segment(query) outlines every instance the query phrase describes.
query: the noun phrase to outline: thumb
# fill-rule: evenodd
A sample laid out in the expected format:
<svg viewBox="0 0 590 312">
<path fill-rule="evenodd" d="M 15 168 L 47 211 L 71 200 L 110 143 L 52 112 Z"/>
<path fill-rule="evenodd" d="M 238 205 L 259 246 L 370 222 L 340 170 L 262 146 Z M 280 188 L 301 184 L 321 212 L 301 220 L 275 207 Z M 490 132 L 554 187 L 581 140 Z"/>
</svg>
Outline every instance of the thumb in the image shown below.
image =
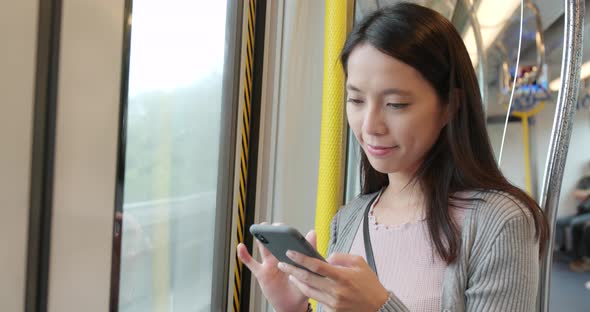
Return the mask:
<svg viewBox="0 0 590 312">
<path fill-rule="evenodd" d="M 314 231 L 316 230 L 310 230 L 306 235 L 306 239 L 313 247 L 313 248 L 317 250 L 317 233 Z"/>
<path fill-rule="evenodd" d="M 254 259 L 252 257 L 248 251 L 246 246 L 242 243 L 238 244 L 236 252 L 237 252 L 238 257 L 242 263 L 246 265 L 246 266 L 256 277 L 261 268 L 261 264 L 259 263 Z"/>
</svg>

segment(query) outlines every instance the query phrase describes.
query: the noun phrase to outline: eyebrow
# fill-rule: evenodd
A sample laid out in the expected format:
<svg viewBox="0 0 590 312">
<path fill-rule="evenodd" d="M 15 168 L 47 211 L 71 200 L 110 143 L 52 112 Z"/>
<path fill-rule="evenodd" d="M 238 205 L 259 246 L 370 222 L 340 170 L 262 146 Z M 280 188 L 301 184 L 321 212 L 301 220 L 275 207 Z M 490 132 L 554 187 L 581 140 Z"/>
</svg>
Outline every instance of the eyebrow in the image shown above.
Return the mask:
<svg viewBox="0 0 590 312">
<path fill-rule="evenodd" d="M 383 95 L 386 95 L 395 94 L 403 96 L 410 96 L 411 94 L 411 92 L 395 88 L 389 88 L 384 90 L 380 93 Z M 357 92 L 361 92 L 361 90 L 357 87 L 354 86 L 348 83 L 346 87 L 348 91 L 349 90 Z"/>
</svg>

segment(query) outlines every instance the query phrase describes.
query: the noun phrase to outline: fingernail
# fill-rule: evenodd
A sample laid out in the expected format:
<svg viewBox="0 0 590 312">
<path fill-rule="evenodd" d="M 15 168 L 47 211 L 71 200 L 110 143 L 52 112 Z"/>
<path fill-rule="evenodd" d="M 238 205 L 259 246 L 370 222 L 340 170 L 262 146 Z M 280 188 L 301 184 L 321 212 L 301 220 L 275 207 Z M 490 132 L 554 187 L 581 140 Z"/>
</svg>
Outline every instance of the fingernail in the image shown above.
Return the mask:
<svg viewBox="0 0 590 312">
<path fill-rule="evenodd" d="M 286 267 L 285 263 L 281 262 L 278 263 L 278 268 L 283 271 L 284 269 L 285 271 Z"/>
<path fill-rule="evenodd" d="M 296 260 L 295 259 L 297 256 L 295 252 L 291 250 L 288 250 L 286 253 L 287 257 L 291 258 L 292 260 Z"/>
</svg>

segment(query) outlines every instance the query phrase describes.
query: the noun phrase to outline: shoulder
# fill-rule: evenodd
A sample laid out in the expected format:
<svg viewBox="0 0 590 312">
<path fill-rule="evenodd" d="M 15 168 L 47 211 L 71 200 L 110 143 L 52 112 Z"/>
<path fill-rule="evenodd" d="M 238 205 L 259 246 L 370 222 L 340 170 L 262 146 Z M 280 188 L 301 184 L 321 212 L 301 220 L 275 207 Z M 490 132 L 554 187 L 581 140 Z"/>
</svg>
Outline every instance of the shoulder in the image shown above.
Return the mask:
<svg viewBox="0 0 590 312">
<path fill-rule="evenodd" d="M 363 194 L 359 195 L 354 198 L 345 205 L 341 207 L 337 213 L 336 217 L 340 220 L 348 220 L 354 218 L 355 216 L 364 212 L 364 208 L 375 198 L 378 196 L 379 192 L 374 193 L 362 195 Z"/>
<path fill-rule="evenodd" d="M 471 192 L 470 198 L 472 201 L 472 209 L 470 218 L 471 228 L 484 237 L 491 238 L 495 237 L 508 227 L 523 227 L 531 233 L 535 233 L 535 222 L 530 207 L 513 195 L 506 192 L 490 190 L 482 190 L 484 191 Z"/>
<path fill-rule="evenodd" d="M 503 222 L 511 220 L 515 218 L 532 218 L 532 214 L 529 207 L 527 207 L 525 203 L 520 200 L 513 195 L 503 191 L 487 190 L 473 192 L 474 206 L 474 212 L 478 217 L 487 219 L 490 218 L 496 221 L 503 221 Z"/>
<path fill-rule="evenodd" d="M 333 217 L 330 226 L 330 242 L 328 248 L 328 255 L 336 251 L 339 252 L 346 252 L 348 251 L 356 233 L 355 229 L 356 229 L 362 218 L 364 209 L 379 193 L 372 193 L 374 194 L 361 195 L 357 196 L 348 203 L 340 208 L 337 213 Z"/>
</svg>

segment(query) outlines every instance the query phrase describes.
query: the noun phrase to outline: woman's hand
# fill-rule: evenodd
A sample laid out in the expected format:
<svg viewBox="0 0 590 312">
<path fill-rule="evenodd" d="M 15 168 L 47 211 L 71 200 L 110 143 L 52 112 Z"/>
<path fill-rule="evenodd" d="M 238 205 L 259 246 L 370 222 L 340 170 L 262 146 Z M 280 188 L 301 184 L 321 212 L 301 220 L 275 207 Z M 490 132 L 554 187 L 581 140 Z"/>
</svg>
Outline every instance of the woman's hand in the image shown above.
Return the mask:
<svg viewBox="0 0 590 312">
<path fill-rule="evenodd" d="M 278 260 L 257 240 L 256 240 L 261 256 L 261 262 L 256 261 L 249 253 L 245 245 L 239 244 L 237 248 L 237 253 L 241 261 L 248 267 L 255 277 L 260 285 L 264 295 L 277 312 L 306 312 L 307 308 L 309 297 L 303 294 L 295 284 L 289 282 L 289 275 L 278 269 Z M 314 231 L 310 231 L 305 237 L 311 245 L 316 249 L 316 235 Z"/>
<path fill-rule="evenodd" d="M 303 294 L 320 302 L 329 311 L 378 311 L 388 299 L 389 293 L 381 284 L 376 275 L 362 257 L 345 254 L 333 254 L 327 259 L 327 263 L 295 252 L 289 251 L 288 256 L 295 262 L 318 274 L 314 274 L 285 263 L 279 263 L 279 269 L 288 274 L 291 281 Z"/>
</svg>

